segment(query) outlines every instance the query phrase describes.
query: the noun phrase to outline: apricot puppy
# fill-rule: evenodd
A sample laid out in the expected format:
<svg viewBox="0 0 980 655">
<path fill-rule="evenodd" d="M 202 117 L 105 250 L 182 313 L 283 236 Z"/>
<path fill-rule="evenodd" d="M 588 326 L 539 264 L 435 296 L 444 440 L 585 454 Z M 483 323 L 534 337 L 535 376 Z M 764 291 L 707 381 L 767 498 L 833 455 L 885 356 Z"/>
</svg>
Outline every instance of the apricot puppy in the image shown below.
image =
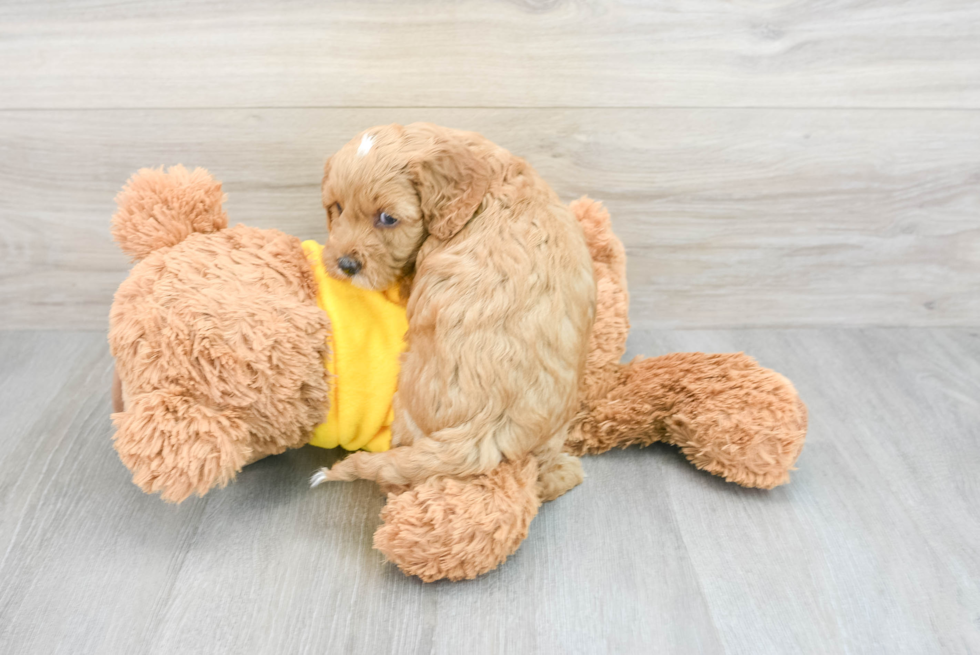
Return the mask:
<svg viewBox="0 0 980 655">
<path fill-rule="evenodd" d="M 409 327 L 394 406 L 393 449 L 380 453 L 357 452 L 316 476 L 313 481 L 371 479 L 387 486 L 413 486 L 436 475 L 463 477 L 489 473 L 503 460 L 518 462 L 531 455 L 538 460 L 538 494 L 542 502 L 557 497 L 582 481 L 579 459 L 561 452 L 574 411 L 596 305 L 593 266 L 579 222 L 529 164 L 475 133 L 418 123 L 406 126 L 392 125 L 369 129 L 342 148 L 326 164 L 322 188 L 330 236 L 322 255 L 328 272 L 365 288 L 384 289 L 400 281 L 409 292 L 407 306 Z"/>
</svg>

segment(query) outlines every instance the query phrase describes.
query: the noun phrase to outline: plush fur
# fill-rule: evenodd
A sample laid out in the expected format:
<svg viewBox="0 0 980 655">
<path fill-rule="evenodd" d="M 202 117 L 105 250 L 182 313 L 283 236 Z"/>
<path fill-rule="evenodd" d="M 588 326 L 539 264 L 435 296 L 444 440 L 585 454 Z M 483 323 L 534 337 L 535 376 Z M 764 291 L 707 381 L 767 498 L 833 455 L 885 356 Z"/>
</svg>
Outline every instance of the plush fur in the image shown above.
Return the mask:
<svg viewBox="0 0 980 655">
<path fill-rule="evenodd" d="M 237 226 L 226 230 L 220 187 L 205 171 L 173 167 L 169 172 L 142 170 L 117 197 L 120 209 L 113 218 L 113 232 L 123 249 L 140 261 L 116 292 L 110 315 L 109 343 L 121 381 L 120 394 L 126 410 L 114 414 L 116 450 L 140 487 L 174 502 L 225 484 L 248 462 L 307 443 L 311 427 L 322 420 L 328 400 L 328 382 L 323 364 L 329 321 L 314 301 L 315 283 L 298 239 L 276 231 Z"/>
<path fill-rule="evenodd" d="M 621 363 L 629 330 L 624 247 L 612 231 L 608 214 L 600 204 L 585 198 L 570 204 L 584 231 L 593 262 L 597 291 L 596 317 L 590 338 L 586 367 L 578 395 L 579 407 L 563 449 L 573 455 L 598 454 L 615 447 L 645 446 L 662 440 L 678 446 L 695 466 L 743 486 L 769 489 L 789 481 L 789 472 L 803 448 L 807 424 L 806 409 L 789 380 L 742 354 L 675 353 L 653 358 L 637 358 L 627 364 Z M 473 483 L 446 493 L 444 479 L 435 478 L 415 487 L 414 495 L 405 500 L 393 489 L 383 514 L 384 524 L 375 534 L 374 545 L 405 572 L 427 581 L 468 579 L 497 567 L 511 552 L 512 541 L 494 539 L 496 533 L 511 535 L 515 529 L 524 533 L 538 508 L 528 506 L 512 485 L 523 482 L 525 492 L 531 492 L 533 482 L 525 476 L 478 476 Z M 481 522 L 464 522 L 469 534 L 461 545 L 458 536 L 458 499 L 465 494 L 468 503 L 482 508 L 487 517 Z"/>
<path fill-rule="evenodd" d="M 346 280 L 341 258 L 357 262 L 352 282 L 380 290 L 409 276 L 413 279 L 407 307 L 409 326 L 399 379 L 392 449 L 381 453 L 359 452 L 323 471 L 325 480 L 371 479 L 386 485 L 415 485 L 436 475 L 472 476 L 491 472 L 502 460 L 518 461 L 533 453 L 539 464 L 539 494 L 544 501 L 556 498 L 582 480 L 579 460 L 562 452 L 584 366 L 587 343 L 594 317 L 595 291 L 591 258 L 577 218 L 526 162 L 475 133 L 418 123 L 375 127 L 354 138 L 327 162 L 323 184 L 323 200 L 328 212 L 330 236 L 323 253 L 329 270 Z M 378 223 L 382 212 L 398 220 L 392 227 Z"/>
<path fill-rule="evenodd" d="M 447 578 L 451 580 L 470 579 L 495 568 L 517 549 L 526 537 L 531 521 L 537 513 L 541 500 L 535 488 L 538 477 L 537 459 L 528 457 L 518 462 L 503 462 L 488 474 L 465 479 L 438 476 L 401 493 L 390 493 L 381 514 L 382 524 L 374 534 L 374 545 L 407 574 L 417 576 L 427 582 Z"/>
<path fill-rule="evenodd" d="M 229 482 L 245 463 L 307 443 L 311 429 L 327 414 L 329 382 L 323 364 L 330 320 L 316 306 L 311 275 L 298 240 L 271 229 L 223 228 L 220 185 L 204 172 L 173 167 L 168 172 L 141 170 L 119 196 L 113 231 L 124 250 L 141 259 L 117 293 L 110 317 L 110 344 L 118 374 L 115 396 L 115 446 L 139 487 L 175 502 Z M 786 482 L 806 436 L 806 410 L 789 381 L 743 355 L 681 353 L 620 364 L 629 327 L 624 252 L 601 205 L 584 198 L 572 204 L 591 256 L 596 292 L 596 312 L 565 450 L 576 455 L 662 440 L 676 444 L 696 466 L 745 486 L 768 488 Z M 427 580 L 472 578 L 495 568 L 519 547 L 541 502 L 551 494 L 539 484 L 540 459 L 532 453 L 518 459 L 503 458 L 490 472 L 471 475 L 436 475 L 413 485 L 387 485 L 388 499 L 374 545 L 406 573 Z"/>
</svg>

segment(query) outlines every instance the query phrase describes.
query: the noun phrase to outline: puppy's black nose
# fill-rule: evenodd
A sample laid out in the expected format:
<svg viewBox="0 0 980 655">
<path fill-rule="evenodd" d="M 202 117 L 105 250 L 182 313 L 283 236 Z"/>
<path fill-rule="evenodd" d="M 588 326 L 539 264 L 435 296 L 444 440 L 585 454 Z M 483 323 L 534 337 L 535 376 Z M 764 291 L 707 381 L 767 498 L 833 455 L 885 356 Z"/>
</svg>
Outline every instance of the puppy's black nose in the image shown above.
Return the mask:
<svg viewBox="0 0 980 655">
<path fill-rule="evenodd" d="M 350 256 L 346 255 L 338 259 L 338 266 L 343 273 L 351 277 L 355 275 L 361 270 L 362 266 L 361 262 Z"/>
</svg>

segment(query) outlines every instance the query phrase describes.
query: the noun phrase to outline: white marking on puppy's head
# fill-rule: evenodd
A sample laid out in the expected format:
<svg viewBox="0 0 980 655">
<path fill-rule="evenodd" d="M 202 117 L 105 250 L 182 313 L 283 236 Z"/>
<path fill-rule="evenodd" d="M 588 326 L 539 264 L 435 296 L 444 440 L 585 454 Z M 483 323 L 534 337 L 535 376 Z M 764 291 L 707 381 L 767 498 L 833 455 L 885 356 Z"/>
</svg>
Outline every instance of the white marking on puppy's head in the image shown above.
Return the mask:
<svg viewBox="0 0 980 655">
<path fill-rule="evenodd" d="M 362 135 L 363 136 L 356 154 L 358 157 L 362 157 L 368 154 L 371 149 L 373 145 L 374 140 L 374 136 L 369 134 Z"/>
</svg>

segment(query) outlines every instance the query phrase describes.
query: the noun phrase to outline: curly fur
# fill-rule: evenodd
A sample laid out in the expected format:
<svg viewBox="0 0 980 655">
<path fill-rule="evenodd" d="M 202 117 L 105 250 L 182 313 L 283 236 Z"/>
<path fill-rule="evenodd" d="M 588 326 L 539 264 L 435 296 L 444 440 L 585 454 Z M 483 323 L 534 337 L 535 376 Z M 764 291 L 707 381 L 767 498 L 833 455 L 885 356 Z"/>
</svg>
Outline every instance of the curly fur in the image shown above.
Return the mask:
<svg viewBox="0 0 980 655">
<path fill-rule="evenodd" d="M 399 446 L 382 453 L 355 453 L 324 473 L 327 480 L 371 479 L 384 484 L 414 485 L 437 475 L 469 476 L 490 473 L 502 460 L 519 461 L 533 453 L 540 465 L 538 490 L 544 500 L 555 498 L 582 481 L 578 459 L 561 452 L 582 374 L 596 301 L 592 262 L 577 218 L 527 163 L 479 135 L 426 124 L 379 126 L 366 131 L 373 144 L 367 155 L 359 151 L 365 136 L 360 134 L 329 160 L 322 189 L 332 232 L 324 250 L 324 260 L 356 258 L 361 268 L 352 281 L 381 289 L 407 275 L 414 275 L 407 307 L 409 327 L 399 380 L 392 442 Z M 376 219 L 383 212 L 399 219 L 398 225 L 382 228 Z"/>
<path fill-rule="evenodd" d="M 118 198 L 117 237 L 129 251 L 143 258 L 117 292 L 110 318 L 110 345 L 116 361 L 122 410 L 112 416 L 116 425 L 115 446 L 137 484 L 174 502 L 224 484 L 247 462 L 307 443 L 311 429 L 327 411 L 328 385 L 323 363 L 330 320 L 315 305 L 313 280 L 298 240 L 276 231 L 237 227 L 208 234 L 221 220 L 197 220 L 186 215 L 220 217 L 221 187 L 200 169 L 138 172 Z M 695 465 L 739 484 L 766 488 L 786 482 L 805 439 L 807 412 L 790 381 L 741 354 L 678 353 L 621 364 L 629 326 L 624 251 L 601 204 L 583 198 L 569 206 L 584 233 L 595 281 L 596 310 L 567 439 L 561 444 L 572 456 L 661 440 L 676 444 Z M 548 461 L 536 454 L 504 459 L 484 474 L 431 476 L 415 484 L 391 486 L 374 545 L 405 572 L 427 580 L 472 578 L 495 568 L 519 547 L 540 503 L 581 473 L 551 450 Z M 559 486 L 548 489 L 538 472 L 549 460 Z M 407 423 L 403 435 L 419 428 Z"/>
<path fill-rule="evenodd" d="M 572 455 L 597 454 L 612 448 L 666 441 L 676 445 L 698 467 L 744 486 L 768 488 L 788 482 L 790 471 L 804 444 L 807 420 L 806 409 L 788 380 L 741 354 L 707 355 L 700 353 L 678 353 L 621 364 L 629 329 L 624 247 L 612 231 L 609 217 L 602 205 L 583 197 L 569 206 L 581 223 L 593 261 L 597 291 L 596 315 L 588 349 L 587 365 L 579 391 L 579 408 L 563 448 Z M 517 542 L 485 540 L 457 541 L 456 531 L 470 523 L 457 518 L 458 498 L 491 495 L 492 501 L 484 500 L 496 522 L 523 527 L 538 511 L 516 500 L 512 487 L 501 489 L 501 477 L 479 476 L 446 492 L 443 479 L 433 479 L 416 486 L 411 497 L 390 495 L 374 545 L 404 572 L 425 579 L 472 577 L 494 569 L 516 550 Z M 465 562 L 465 576 L 458 569 L 439 566 L 448 551 L 453 553 L 453 562 Z M 523 490 L 529 494 L 536 481 L 523 478 Z M 423 507 L 427 520 L 423 531 L 418 520 Z M 404 531 L 413 539 L 396 539 Z"/>
</svg>

